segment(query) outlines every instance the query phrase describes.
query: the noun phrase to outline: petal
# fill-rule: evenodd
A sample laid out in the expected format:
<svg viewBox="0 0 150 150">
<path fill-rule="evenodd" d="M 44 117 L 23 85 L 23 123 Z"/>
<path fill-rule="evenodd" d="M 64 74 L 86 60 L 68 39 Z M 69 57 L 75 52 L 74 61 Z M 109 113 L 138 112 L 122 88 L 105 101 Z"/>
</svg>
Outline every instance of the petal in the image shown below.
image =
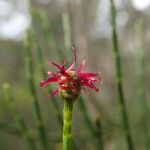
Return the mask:
<svg viewBox="0 0 150 150">
<path fill-rule="evenodd" d="M 70 67 L 65 71 L 68 72 L 70 71 L 75 69 L 74 68 L 76 61 L 76 50 L 73 46 L 72 48 L 74 53 L 73 60 L 73 62 Z"/>
<path fill-rule="evenodd" d="M 60 89 L 63 90 L 71 90 L 71 91 L 75 89 L 74 87 L 70 86 L 60 86 Z"/>
<path fill-rule="evenodd" d="M 66 63 L 66 59 L 64 59 L 64 61 L 61 67 L 62 67 L 63 70 L 65 70 Z"/>
<path fill-rule="evenodd" d="M 99 90 L 92 82 L 82 80 L 82 82 L 81 83 L 85 86 L 89 87 L 94 90 L 96 91 L 100 91 Z"/>
<path fill-rule="evenodd" d="M 64 71 L 64 67 L 63 67 L 60 65 L 59 65 L 52 61 L 48 61 L 48 64 L 51 64 L 59 69 L 59 70 Z"/>
<path fill-rule="evenodd" d="M 81 63 L 79 66 L 78 70 L 76 71 L 80 73 L 82 71 L 86 61 L 86 57 Z"/>
<path fill-rule="evenodd" d="M 93 77 L 98 78 L 100 79 L 100 76 L 99 78 L 98 73 L 84 72 L 80 73 L 78 73 L 78 76 L 82 78 L 82 77 L 85 78 L 95 78 Z"/>
<path fill-rule="evenodd" d="M 71 66 L 65 71 L 68 72 L 72 70 L 74 70 L 75 62 L 73 62 Z"/>
<path fill-rule="evenodd" d="M 92 78 L 92 77 L 87 80 L 90 80 L 92 82 L 99 82 L 99 77 L 98 79 L 96 78 Z"/>
<path fill-rule="evenodd" d="M 58 89 L 54 90 L 50 95 L 49 93 L 48 98 L 52 98 L 53 97 L 58 93 Z"/>
<path fill-rule="evenodd" d="M 58 78 L 56 77 L 53 77 L 49 78 L 40 82 L 39 85 L 39 86 L 43 87 L 47 85 L 48 84 L 49 84 L 53 82 L 57 82 L 58 80 Z"/>
<path fill-rule="evenodd" d="M 47 74 L 50 76 L 58 77 L 60 76 L 56 74 L 56 73 L 48 71 Z"/>
</svg>

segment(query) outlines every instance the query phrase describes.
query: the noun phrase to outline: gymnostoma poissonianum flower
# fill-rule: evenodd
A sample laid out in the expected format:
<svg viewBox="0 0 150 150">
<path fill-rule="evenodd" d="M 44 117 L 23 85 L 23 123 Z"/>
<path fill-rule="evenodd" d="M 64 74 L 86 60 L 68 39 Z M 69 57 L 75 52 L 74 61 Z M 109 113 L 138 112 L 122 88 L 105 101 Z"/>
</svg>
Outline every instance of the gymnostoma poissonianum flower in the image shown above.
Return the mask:
<svg viewBox="0 0 150 150">
<path fill-rule="evenodd" d="M 87 72 L 83 70 L 86 61 L 85 59 L 81 62 L 77 68 L 76 67 L 76 51 L 74 47 L 73 46 L 74 57 L 73 62 L 69 68 L 67 70 L 66 65 L 66 61 L 61 65 L 59 65 L 52 61 L 47 62 L 52 65 L 58 69 L 58 71 L 56 72 L 47 72 L 48 76 L 48 78 L 47 79 L 40 82 L 38 86 L 43 87 L 52 83 L 57 83 L 58 85 L 58 86 L 53 92 L 49 94 L 48 98 L 52 98 L 54 96 L 58 93 L 63 99 L 70 100 L 76 100 L 79 96 L 81 92 L 82 89 L 84 89 L 84 87 L 88 87 L 96 91 L 100 91 L 99 90 L 95 85 L 95 83 L 99 83 L 101 82 L 101 78 L 99 75 L 99 73 Z"/>
</svg>

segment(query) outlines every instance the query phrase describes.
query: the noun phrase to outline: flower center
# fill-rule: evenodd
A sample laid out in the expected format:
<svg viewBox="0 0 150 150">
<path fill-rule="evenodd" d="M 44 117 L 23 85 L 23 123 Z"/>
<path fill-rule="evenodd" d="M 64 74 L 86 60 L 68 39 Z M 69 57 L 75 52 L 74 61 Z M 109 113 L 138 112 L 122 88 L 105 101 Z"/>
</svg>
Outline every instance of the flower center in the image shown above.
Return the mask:
<svg viewBox="0 0 150 150">
<path fill-rule="evenodd" d="M 63 75 L 60 77 L 59 86 L 59 91 L 60 95 L 63 99 L 72 100 L 78 99 L 76 98 L 79 96 L 81 89 L 81 85 L 75 71 L 69 71 L 67 74 L 69 75 Z"/>
</svg>

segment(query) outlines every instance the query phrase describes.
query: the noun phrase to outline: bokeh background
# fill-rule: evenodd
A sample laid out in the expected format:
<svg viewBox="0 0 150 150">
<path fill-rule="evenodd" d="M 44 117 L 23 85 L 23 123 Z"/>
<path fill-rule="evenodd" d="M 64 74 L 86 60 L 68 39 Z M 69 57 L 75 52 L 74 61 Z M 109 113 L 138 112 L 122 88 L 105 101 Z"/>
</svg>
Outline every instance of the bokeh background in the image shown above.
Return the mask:
<svg viewBox="0 0 150 150">
<path fill-rule="evenodd" d="M 38 101 L 45 130 L 48 137 L 48 141 L 49 149 L 56 150 L 61 149 L 61 127 L 62 107 L 63 103 L 57 95 L 55 101 L 47 99 L 48 89 L 41 89 L 37 83 L 46 77 L 46 71 L 54 70 L 46 64 L 48 60 L 55 60 L 61 64 L 66 56 L 69 65 L 72 60 L 72 45 L 74 44 L 77 50 L 77 56 L 78 62 L 82 61 L 86 55 L 87 62 L 85 69 L 97 72 L 101 72 L 103 83 L 99 86 L 100 92 L 94 92 L 88 89 L 82 94 L 83 100 L 82 104 L 78 99 L 74 104 L 73 135 L 78 150 L 95 150 L 93 143 L 97 137 L 105 150 L 126 150 L 127 146 L 124 134 L 124 130 L 120 113 L 121 108 L 119 103 L 115 77 L 115 65 L 112 48 L 111 31 L 110 0 L 30 0 L 0 0 L 0 86 L 0 150 L 20 149 L 25 150 L 29 149 L 26 139 L 21 136 L 10 108 L 9 104 L 4 99 L 10 95 L 9 91 L 4 91 L 2 86 L 10 84 L 14 102 L 18 108 L 21 115 L 32 134 L 39 150 L 43 149 L 38 138 L 36 125 L 34 117 L 31 88 L 28 84 L 28 69 L 25 68 L 31 64 L 26 64 L 26 47 L 24 46 L 25 36 L 28 30 L 30 41 L 28 47 L 33 69 L 33 85 L 36 91 L 36 100 Z M 115 0 L 115 4 L 117 12 L 117 16 L 116 20 L 117 26 L 117 31 L 119 38 L 119 43 L 121 58 L 121 64 L 123 79 L 123 88 L 131 132 L 134 145 L 136 150 L 141 150 L 150 149 L 147 145 L 147 141 L 150 136 L 150 91 L 150 82 L 149 78 L 150 74 L 150 53 L 149 49 L 150 45 L 150 0 Z M 95 130 L 97 133 L 94 137 Z M 41 71 L 43 68 L 43 74 Z"/>
</svg>

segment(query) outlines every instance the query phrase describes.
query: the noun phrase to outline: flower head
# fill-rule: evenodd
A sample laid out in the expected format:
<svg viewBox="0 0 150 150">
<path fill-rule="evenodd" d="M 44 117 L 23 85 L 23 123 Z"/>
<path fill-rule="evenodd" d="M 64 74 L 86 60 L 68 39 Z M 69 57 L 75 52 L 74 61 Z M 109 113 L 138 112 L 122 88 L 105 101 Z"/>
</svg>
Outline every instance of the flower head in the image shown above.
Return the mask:
<svg viewBox="0 0 150 150">
<path fill-rule="evenodd" d="M 48 78 L 47 79 L 40 82 L 38 86 L 43 87 L 50 84 L 54 82 L 58 83 L 58 87 L 50 94 L 49 94 L 48 98 L 52 98 L 54 96 L 58 93 L 63 99 L 70 100 L 76 100 L 79 96 L 81 92 L 82 89 L 84 89 L 84 87 L 88 87 L 96 91 L 100 91 L 99 90 L 94 84 L 98 82 L 101 82 L 101 78 L 99 77 L 99 73 L 87 72 L 84 71 L 83 68 L 85 64 L 85 59 L 82 61 L 78 67 L 79 68 L 75 68 L 76 60 L 76 51 L 74 47 L 73 46 L 74 56 L 73 62 L 71 65 L 67 70 L 66 67 L 66 61 L 61 65 L 56 64 L 55 62 L 50 61 L 47 63 L 51 64 L 59 70 L 56 72 L 47 72 L 48 76 Z"/>
</svg>

